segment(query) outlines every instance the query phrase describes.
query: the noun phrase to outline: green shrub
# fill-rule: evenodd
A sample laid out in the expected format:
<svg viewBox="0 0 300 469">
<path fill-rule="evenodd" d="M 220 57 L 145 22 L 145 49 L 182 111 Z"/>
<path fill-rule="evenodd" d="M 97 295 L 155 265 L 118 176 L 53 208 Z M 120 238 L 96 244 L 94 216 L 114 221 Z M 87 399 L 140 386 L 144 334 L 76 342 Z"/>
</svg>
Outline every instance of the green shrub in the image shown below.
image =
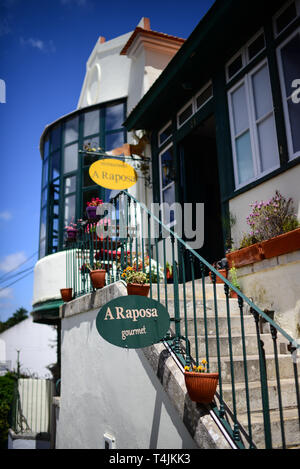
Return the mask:
<svg viewBox="0 0 300 469">
<path fill-rule="evenodd" d="M 7 449 L 8 430 L 10 426 L 9 418 L 10 416 L 10 411 L 12 406 L 14 394 L 14 388 L 16 380 L 15 376 L 11 373 L 8 373 L 4 376 L 0 376 L 0 449 Z"/>
</svg>

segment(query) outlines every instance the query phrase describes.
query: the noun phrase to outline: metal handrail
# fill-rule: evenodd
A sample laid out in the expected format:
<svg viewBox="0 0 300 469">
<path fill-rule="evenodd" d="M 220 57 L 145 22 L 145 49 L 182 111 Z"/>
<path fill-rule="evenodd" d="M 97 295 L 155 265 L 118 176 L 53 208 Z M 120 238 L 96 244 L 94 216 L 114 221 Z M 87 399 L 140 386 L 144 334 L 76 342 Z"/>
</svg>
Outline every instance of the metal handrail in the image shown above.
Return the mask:
<svg viewBox="0 0 300 469">
<path fill-rule="evenodd" d="M 183 365 L 199 364 L 199 354 L 202 344 L 198 337 L 198 320 L 203 318 L 204 324 L 201 331 L 204 335 L 205 357 L 208 363 L 208 371 L 213 364 L 219 372 L 219 386 L 212 409 L 226 429 L 230 428 L 236 445 L 240 448 L 255 448 L 261 446 L 265 448 L 279 447 L 286 448 L 291 444 L 287 440 L 285 426 L 286 398 L 282 394 L 281 369 L 279 365 L 278 342 L 278 333 L 288 345 L 286 351 L 291 353 L 293 360 L 291 372 L 294 376 L 296 398 L 292 406 L 297 412 L 300 429 L 300 401 L 297 362 L 294 355 L 300 347 L 299 343 L 295 340 L 216 269 L 167 226 L 143 204 L 125 190 L 118 194 L 113 201 L 120 214 L 122 210 L 128 226 L 137 227 L 137 207 L 140 211 L 140 215 L 146 215 L 147 220 L 145 224 L 141 223 L 141 238 L 136 234 L 135 241 L 130 232 L 125 239 L 119 237 L 120 245 L 119 257 L 112 249 L 112 240 L 104 240 L 98 245 L 90 230 L 82 229 L 80 239 L 70 244 L 67 254 L 67 280 L 74 289 L 75 297 L 94 290 L 84 272 L 78 280 L 75 271 L 79 272 L 81 262 L 87 258 L 92 262 L 95 255 L 102 260 L 107 271 L 107 284 L 121 279 L 122 270 L 129 265 L 138 264 L 140 247 L 141 253 L 141 268 L 146 272 L 146 257 L 148 253 L 148 271 L 151 297 L 156 293 L 158 301 L 162 300 L 163 293 L 167 309 L 171 309 L 170 295 L 172 294 L 174 313 L 174 331 L 165 339 Z M 260 318 L 269 324 L 273 346 L 274 373 L 277 387 L 276 395 L 270 396 L 268 385 L 270 374 L 267 364 L 268 357 L 265 352 L 259 325 Z M 224 359 L 222 350 L 224 337 L 220 332 L 220 323 L 219 302 L 216 281 L 217 277 L 223 281 L 225 296 L 225 312 L 228 346 L 228 363 L 227 376 L 223 369 Z M 168 290 L 166 270 L 166 237 L 161 238 L 163 252 L 159 253 L 158 239 L 151 240 L 151 220 L 170 238 L 171 263 L 173 270 L 173 280 L 172 293 Z M 246 304 L 254 319 L 256 341 L 255 352 L 249 354 L 245 324 L 245 308 Z M 229 298 L 229 290 L 235 291 L 238 296 L 237 304 L 240 321 L 238 340 L 232 331 L 232 303 Z M 264 441 L 256 442 L 257 435 L 253 435 L 253 415 L 262 412 Z M 205 273 L 207 269 L 211 272 L 214 315 L 209 317 Z M 189 257 L 190 281 L 192 292 L 191 302 L 187 301 L 186 283 L 186 252 Z M 258 404 L 252 400 L 250 382 L 259 379 L 260 395 Z M 234 339 L 238 341 L 238 346 L 241 350 L 239 359 L 242 364 L 242 372 L 235 367 Z M 251 370 L 248 361 L 257 356 L 258 360 L 257 379 Z M 274 412 L 277 407 L 277 399 L 279 411 L 279 431 L 272 420 Z M 200 288 L 202 293 L 202 307 L 203 316 L 199 316 L 197 298 Z M 240 400 L 236 390 L 236 385 L 240 385 L 244 393 L 242 411 Z M 211 335 L 207 322 L 213 317 L 213 330 L 216 335 Z M 162 282 L 159 271 L 159 256 L 163 257 Z M 200 267 L 200 278 L 196 279 L 195 266 L 196 261 Z M 175 262 L 175 240 L 178 248 L 179 264 Z M 211 337 L 216 339 L 216 350 L 211 350 Z M 195 350 L 193 352 L 189 337 L 193 338 Z M 188 317 L 187 309 L 190 304 L 192 314 Z M 199 279 L 200 287 L 196 292 L 195 284 Z M 184 320 L 185 335 L 180 331 Z M 89 225 L 95 228 L 96 222 Z M 178 286 L 182 285 L 182 294 Z M 188 333 L 193 328 L 193 334 Z M 244 421 L 240 421 L 242 414 Z M 227 391 L 230 384 L 231 390 Z"/>
</svg>

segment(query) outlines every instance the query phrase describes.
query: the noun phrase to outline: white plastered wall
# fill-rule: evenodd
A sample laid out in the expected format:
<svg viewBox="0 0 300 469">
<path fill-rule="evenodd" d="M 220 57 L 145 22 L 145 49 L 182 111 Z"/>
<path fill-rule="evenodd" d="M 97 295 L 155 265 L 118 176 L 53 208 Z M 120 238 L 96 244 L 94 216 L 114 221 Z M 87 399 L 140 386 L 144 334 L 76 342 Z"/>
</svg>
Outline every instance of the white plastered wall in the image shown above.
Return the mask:
<svg viewBox="0 0 300 469">
<path fill-rule="evenodd" d="M 239 248 L 239 245 L 244 233 L 250 233 L 250 228 L 247 224 L 246 220 L 247 216 L 251 213 L 252 209 L 248 204 L 258 201 L 264 201 L 269 199 L 275 195 L 275 191 L 279 190 L 282 195 L 287 198 L 291 197 L 294 202 L 295 211 L 300 222 L 300 165 L 299 165 L 279 175 L 232 199 L 229 203 L 230 212 L 236 217 L 236 223 L 232 229 L 232 235 L 234 244 L 234 248 Z"/>
<path fill-rule="evenodd" d="M 145 449 L 156 448 L 167 449 L 196 448 L 195 444 L 163 390 L 159 381 L 141 351 L 123 349 L 106 342 L 97 331 L 95 322 L 99 310 L 94 310 L 62 319 L 62 381 L 60 411 L 57 429 L 56 449 L 104 449 L 104 434 L 108 433 L 116 438 L 116 449 Z"/>
</svg>

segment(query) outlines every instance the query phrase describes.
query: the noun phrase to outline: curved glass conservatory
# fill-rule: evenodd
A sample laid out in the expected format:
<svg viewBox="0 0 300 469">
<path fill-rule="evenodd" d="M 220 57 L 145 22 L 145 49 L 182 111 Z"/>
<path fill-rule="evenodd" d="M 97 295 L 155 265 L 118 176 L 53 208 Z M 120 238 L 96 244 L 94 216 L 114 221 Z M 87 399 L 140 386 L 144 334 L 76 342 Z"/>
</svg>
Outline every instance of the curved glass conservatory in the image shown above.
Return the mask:
<svg viewBox="0 0 300 469">
<path fill-rule="evenodd" d="M 63 248 L 65 228 L 68 224 L 82 218 L 88 201 L 97 196 L 105 201 L 109 199 L 110 191 L 95 184 L 89 176 L 89 166 L 99 157 L 84 153 L 85 146 L 100 148 L 104 151 L 108 151 L 114 148 L 122 146 L 126 141 L 126 132 L 122 126 L 126 116 L 126 100 L 119 100 L 111 102 L 80 109 L 56 121 L 46 128 L 41 138 L 41 151 L 43 162 L 41 196 L 40 236 L 39 241 L 39 258 L 59 251 Z"/>
</svg>

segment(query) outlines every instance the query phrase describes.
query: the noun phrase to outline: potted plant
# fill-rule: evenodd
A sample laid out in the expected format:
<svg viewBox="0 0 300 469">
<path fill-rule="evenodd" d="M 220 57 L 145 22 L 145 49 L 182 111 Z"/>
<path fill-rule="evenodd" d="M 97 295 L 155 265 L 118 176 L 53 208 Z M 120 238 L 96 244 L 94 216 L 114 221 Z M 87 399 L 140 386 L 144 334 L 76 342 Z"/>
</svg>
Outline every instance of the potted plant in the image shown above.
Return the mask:
<svg viewBox="0 0 300 469">
<path fill-rule="evenodd" d="M 150 286 L 147 282 L 149 278 L 148 274 L 144 272 L 135 270 L 133 267 L 129 266 L 122 272 L 122 277 L 125 281 L 127 285 L 127 291 L 128 295 L 133 295 L 148 296 L 150 288 Z"/>
<path fill-rule="evenodd" d="M 227 259 L 223 259 L 219 261 L 218 261 L 213 264 L 213 266 L 221 275 L 227 279 L 228 273 L 228 263 Z M 222 279 L 217 275 L 216 276 L 216 283 L 224 283 Z M 209 275 L 212 282 L 212 273 L 210 270 Z"/>
<path fill-rule="evenodd" d="M 100 289 L 104 287 L 106 282 L 106 270 L 102 268 L 102 264 L 98 261 L 97 261 L 93 264 L 92 268 L 89 264 L 85 264 L 85 270 L 86 268 L 89 272 L 90 277 L 92 285 L 95 289 Z"/>
<path fill-rule="evenodd" d="M 171 265 L 167 262 L 166 263 L 166 275 L 167 283 L 172 283 L 173 281 L 173 270 Z"/>
<path fill-rule="evenodd" d="M 252 234 L 245 234 L 242 239 L 238 250 L 233 250 L 227 253 L 226 256 L 230 269 L 234 265 L 237 267 L 242 267 L 265 259 L 261 244 L 257 240 Z"/>
<path fill-rule="evenodd" d="M 233 264 L 229 271 L 230 282 L 231 282 L 233 286 L 240 290 L 241 289 L 240 285 L 238 281 L 237 270 L 234 264 L 233 262 Z M 231 288 L 230 293 L 230 297 L 233 298 L 238 298 L 238 294 L 233 290 Z"/>
<path fill-rule="evenodd" d="M 226 254 L 229 263 L 230 268 L 233 262 L 237 268 L 260 260 L 278 256 L 284 254 L 300 249 L 300 232 L 299 223 L 296 217 L 292 199 L 283 197 L 279 191 L 276 191 L 274 196 L 268 200 L 250 204 L 252 211 L 247 218 L 247 223 L 251 228 L 251 232 L 243 237 L 239 250 Z"/>
<path fill-rule="evenodd" d="M 98 206 L 103 204 L 103 200 L 102 200 L 97 197 L 98 198 L 92 198 L 92 200 L 88 202 L 87 203 L 86 211 L 88 219 L 90 220 L 94 220 L 97 218 L 97 214 L 96 214 Z"/>
<path fill-rule="evenodd" d="M 78 230 L 77 229 L 77 224 L 70 222 L 70 224 L 66 226 L 65 231 L 66 229 L 67 235 L 67 239 L 70 240 L 75 241 L 76 239 Z"/>
<path fill-rule="evenodd" d="M 71 288 L 62 288 L 64 289 L 60 289 L 61 296 L 63 301 L 66 302 L 68 302 L 72 300 L 73 298 L 73 289 Z"/>
<path fill-rule="evenodd" d="M 219 373 L 207 373 L 207 360 L 203 359 L 200 366 L 186 366 L 184 370 L 185 382 L 188 393 L 192 401 L 197 402 L 203 404 L 208 404 L 212 402 L 215 394 L 218 383 L 219 377 Z"/>
<path fill-rule="evenodd" d="M 138 257 L 134 259 L 132 264 L 133 270 L 137 271 L 141 271 L 142 269 L 147 275 L 149 283 L 150 281 L 150 270 L 151 272 L 151 283 L 157 283 L 159 279 L 161 282 L 164 278 L 164 270 L 162 266 L 154 259 L 151 258 L 151 262 L 149 257 L 148 255 L 144 257 L 144 261 L 143 262 L 142 258 Z"/>
</svg>

